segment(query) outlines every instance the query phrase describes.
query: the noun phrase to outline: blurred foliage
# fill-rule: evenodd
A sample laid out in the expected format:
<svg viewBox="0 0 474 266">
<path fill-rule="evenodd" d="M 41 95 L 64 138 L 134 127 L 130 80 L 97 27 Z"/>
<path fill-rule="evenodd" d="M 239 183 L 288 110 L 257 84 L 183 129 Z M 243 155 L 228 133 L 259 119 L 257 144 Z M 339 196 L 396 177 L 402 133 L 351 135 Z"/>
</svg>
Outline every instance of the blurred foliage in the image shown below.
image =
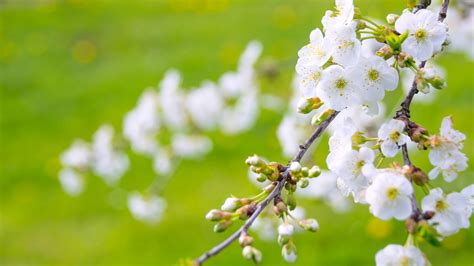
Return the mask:
<svg viewBox="0 0 474 266">
<path fill-rule="evenodd" d="M 166 69 L 173 67 L 183 71 L 185 87 L 198 86 L 203 79 L 216 80 L 223 72 L 234 68 L 239 54 L 249 40 L 258 39 L 264 43 L 264 58 L 278 60 L 281 74 L 274 81 L 263 80 L 263 91 L 287 98 L 298 49 L 307 41 L 310 30 L 319 25 L 324 11 L 332 5 L 331 1 L 278 1 L 172 0 L 166 1 L 2 0 L 0 4 L 0 72 L 1 106 L 0 201 L 1 205 L 0 236 L 0 264 L 145 264 L 162 265 L 175 264 L 197 256 L 229 235 L 212 233 L 212 224 L 203 219 L 209 209 L 218 207 L 229 193 L 245 196 L 257 191 L 247 180 L 244 160 L 248 154 L 258 153 L 270 159 L 284 161 L 274 133 L 281 117 L 265 110 L 254 129 L 243 135 L 232 137 L 214 134 L 214 151 L 202 161 L 184 161 L 163 193 L 168 202 L 168 209 L 162 222 L 155 226 L 148 226 L 132 219 L 125 207 L 124 190 L 111 190 L 96 178 L 89 177 L 86 192 L 77 198 L 71 198 L 61 191 L 57 178 L 59 167 L 58 155 L 77 137 L 89 139 L 98 126 L 106 122 L 120 128 L 123 115 L 132 108 L 144 87 L 157 84 Z M 366 206 L 357 206 L 350 214 L 336 214 L 320 202 L 300 201 L 310 216 L 317 217 L 322 228 L 317 234 L 297 234 L 298 265 L 373 265 L 375 253 L 389 243 L 404 243 L 405 237 L 403 222 L 381 222 L 371 217 Z M 452 113 L 456 128 L 467 134 L 465 151 L 470 159 L 474 153 L 473 102 L 473 64 L 460 54 L 448 54 L 437 61 L 448 70 L 448 88 L 442 92 L 433 105 L 414 105 L 413 118 L 433 132 L 438 130 L 442 117 Z M 422 246 L 434 265 L 472 265 L 474 245 L 473 230 L 464 230 L 443 242 L 443 248 Z M 123 179 L 121 187 L 128 190 L 142 190 L 154 179 L 149 160 L 134 155 L 131 169 Z M 401 11 L 405 1 L 368 1 L 355 1 L 366 14 L 383 19 L 387 13 Z M 208 265 L 251 265 L 242 259 L 238 245 L 233 245 L 211 261 Z M 278 244 L 257 241 L 256 246 L 263 251 L 263 265 L 284 265 Z M 473 168 L 469 167 L 448 189 L 456 190 L 473 181 Z M 399 91 L 388 94 L 388 111 L 393 110 L 402 97 Z M 426 171 L 430 169 L 425 153 L 420 152 L 413 160 Z M 314 160 L 323 166 L 327 145 L 320 145 Z M 444 184 L 439 178 L 434 184 Z"/>
</svg>

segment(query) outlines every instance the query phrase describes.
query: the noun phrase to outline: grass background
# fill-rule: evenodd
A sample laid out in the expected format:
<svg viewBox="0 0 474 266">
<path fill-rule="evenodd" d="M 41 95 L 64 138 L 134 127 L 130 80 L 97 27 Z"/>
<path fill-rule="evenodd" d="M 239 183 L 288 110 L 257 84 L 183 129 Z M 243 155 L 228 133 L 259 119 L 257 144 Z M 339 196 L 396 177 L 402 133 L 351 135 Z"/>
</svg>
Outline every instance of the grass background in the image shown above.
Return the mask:
<svg viewBox="0 0 474 266">
<path fill-rule="evenodd" d="M 256 189 L 247 181 L 244 160 L 250 154 L 257 153 L 273 160 L 284 161 L 274 132 L 282 116 L 264 110 L 255 128 L 244 134 L 232 137 L 213 133 L 214 149 L 203 161 L 184 161 L 163 193 L 169 204 L 162 223 L 149 227 L 133 219 L 125 208 L 125 197 L 121 190 L 112 191 L 96 178 L 89 178 L 85 193 L 77 198 L 68 197 L 60 188 L 57 178 L 59 167 L 58 155 L 77 137 L 89 139 L 98 126 L 106 122 L 120 128 L 123 115 L 132 108 L 144 88 L 157 83 L 167 68 L 173 67 L 183 71 L 185 87 L 198 86 L 203 79 L 215 80 L 225 71 L 234 69 L 239 54 L 249 40 L 258 39 L 264 43 L 263 57 L 278 60 L 281 74 L 273 81 L 263 81 L 263 91 L 282 97 L 290 95 L 289 86 L 298 49 L 306 42 L 310 31 L 318 25 L 323 12 L 333 3 L 329 1 L 246 1 L 202 0 L 138 1 L 35 1 L 9 0 L 0 2 L 0 68 L 1 107 L 0 198 L 0 264 L 90 265 L 139 264 L 168 265 L 177 264 L 184 259 L 196 257 L 229 234 L 212 234 L 212 224 L 202 218 L 208 210 L 219 206 L 229 193 L 245 196 L 255 193 Z M 406 236 L 401 222 L 382 223 L 371 217 L 366 206 L 358 206 L 348 214 L 336 214 L 323 204 L 312 201 L 301 201 L 310 216 L 317 217 L 322 229 L 316 234 L 305 233 L 295 236 L 299 254 L 297 265 L 374 265 L 374 253 L 389 243 L 404 243 Z M 454 116 L 456 128 L 467 134 L 465 151 L 470 159 L 473 155 L 473 64 L 462 54 L 451 54 L 439 58 L 438 63 L 448 69 L 448 87 L 432 105 L 414 105 L 413 117 L 435 133 L 443 117 L 449 114 Z M 422 247 L 434 265 L 473 265 L 474 231 L 462 230 L 458 235 L 446 239 L 444 248 Z M 142 190 L 153 180 L 149 160 L 132 156 L 132 168 L 123 179 L 121 187 L 128 190 Z M 381 19 L 389 12 L 399 12 L 404 6 L 404 1 L 355 1 L 365 13 Z M 209 265 L 252 265 L 242 259 L 238 245 L 234 244 L 220 255 L 210 261 Z M 264 254 L 263 265 L 283 265 L 278 244 L 257 241 L 256 245 Z M 457 190 L 473 182 L 473 168 L 469 167 L 447 190 Z M 392 109 L 402 96 L 399 91 L 387 94 L 388 110 Z M 424 153 L 414 157 L 415 163 L 426 170 L 430 168 Z M 327 147 L 323 144 L 315 155 L 315 161 L 323 165 Z"/>
</svg>

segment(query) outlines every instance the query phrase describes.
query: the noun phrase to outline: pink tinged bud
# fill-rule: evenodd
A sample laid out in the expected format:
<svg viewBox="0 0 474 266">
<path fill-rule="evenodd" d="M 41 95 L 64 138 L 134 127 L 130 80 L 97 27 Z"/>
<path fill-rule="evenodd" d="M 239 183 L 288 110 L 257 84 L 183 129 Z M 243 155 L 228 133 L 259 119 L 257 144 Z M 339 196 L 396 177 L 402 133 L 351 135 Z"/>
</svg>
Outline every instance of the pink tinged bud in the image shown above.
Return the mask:
<svg viewBox="0 0 474 266">
<path fill-rule="evenodd" d="M 242 233 L 239 238 L 239 244 L 243 247 L 247 246 L 251 246 L 252 245 L 254 240 L 253 239 L 252 237 L 245 233 Z"/>
</svg>

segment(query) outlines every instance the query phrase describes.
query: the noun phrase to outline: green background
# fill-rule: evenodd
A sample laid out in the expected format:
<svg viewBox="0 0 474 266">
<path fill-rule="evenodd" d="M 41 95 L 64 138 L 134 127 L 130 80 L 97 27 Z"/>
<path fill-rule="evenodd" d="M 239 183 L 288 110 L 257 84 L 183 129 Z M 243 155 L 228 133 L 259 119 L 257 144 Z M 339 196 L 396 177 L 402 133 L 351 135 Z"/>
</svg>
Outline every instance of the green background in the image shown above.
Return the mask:
<svg viewBox="0 0 474 266">
<path fill-rule="evenodd" d="M 306 43 L 311 30 L 319 25 L 324 11 L 332 5 L 332 1 L 228 1 L 206 0 L 144 1 L 32 1 L 12 0 L 0 2 L 0 67 L 1 108 L 0 197 L 0 264 L 90 265 L 139 264 L 172 265 L 197 256 L 222 240 L 230 233 L 216 234 L 212 232 L 212 224 L 203 218 L 209 209 L 218 207 L 228 195 L 247 196 L 258 192 L 247 180 L 246 156 L 257 153 L 276 161 L 284 161 L 274 132 L 282 115 L 264 110 L 255 127 L 247 133 L 231 137 L 216 133 L 211 135 L 214 140 L 214 150 L 202 161 L 183 161 L 163 193 L 168 203 L 164 219 L 157 226 L 149 226 L 133 219 L 127 211 L 123 191 L 113 191 L 96 178 L 89 178 L 85 193 L 77 198 L 68 197 L 61 189 L 56 176 L 60 168 L 58 156 L 76 138 L 90 139 L 94 131 L 103 123 L 110 123 L 119 129 L 124 114 L 132 108 L 144 88 L 156 85 L 167 69 L 173 67 L 182 71 L 185 87 L 198 86 L 203 79 L 215 80 L 225 71 L 234 69 L 239 55 L 249 40 L 258 39 L 264 43 L 263 59 L 276 61 L 281 75 L 272 80 L 262 78 L 262 91 L 284 98 L 290 95 L 290 83 L 298 49 Z M 366 206 L 358 206 L 349 214 L 337 214 L 323 204 L 315 201 L 301 201 L 309 216 L 316 217 L 321 225 L 321 232 L 298 234 L 295 239 L 299 254 L 297 265 L 374 265 L 374 254 L 389 243 L 403 244 L 406 238 L 403 222 L 394 221 L 383 223 L 371 217 Z M 473 64 L 463 54 L 448 54 L 436 61 L 448 70 L 448 86 L 431 106 L 415 104 L 412 117 L 433 132 L 438 130 L 442 117 L 453 114 L 456 128 L 467 134 L 465 151 L 470 159 L 473 155 Z M 462 230 L 458 235 L 446 239 L 444 248 L 422 247 L 434 265 L 472 265 L 474 245 L 473 231 Z M 154 179 L 149 160 L 134 155 L 131 169 L 122 180 L 121 187 L 127 190 L 143 190 Z M 357 1 L 362 11 L 380 19 L 390 12 L 399 13 L 404 7 L 404 1 Z M 277 242 L 256 241 L 255 246 L 263 252 L 263 265 L 284 265 Z M 241 258 L 239 245 L 235 244 L 210 261 L 208 265 L 252 265 Z M 447 191 L 458 190 L 473 182 L 471 166 L 453 183 L 447 186 Z M 388 110 L 394 109 L 401 96 L 401 89 L 387 95 Z M 425 153 L 420 153 L 413 161 L 423 169 L 430 169 Z M 324 166 L 325 145 L 321 145 L 314 156 L 316 162 Z M 440 178 L 432 184 L 445 184 Z"/>
</svg>

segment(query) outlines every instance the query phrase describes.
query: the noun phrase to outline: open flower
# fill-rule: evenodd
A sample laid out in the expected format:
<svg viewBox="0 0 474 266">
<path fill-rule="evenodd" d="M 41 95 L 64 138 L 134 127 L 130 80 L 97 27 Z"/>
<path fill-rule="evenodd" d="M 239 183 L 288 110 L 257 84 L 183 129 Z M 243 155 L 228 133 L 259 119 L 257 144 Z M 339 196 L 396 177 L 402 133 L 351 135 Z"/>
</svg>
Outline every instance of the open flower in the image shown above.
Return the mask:
<svg viewBox="0 0 474 266">
<path fill-rule="evenodd" d="M 426 260 L 422 253 L 417 247 L 413 246 L 405 246 L 390 244 L 383 249 L 377 252 L 375 259 L 377 266 L 390 266 L 399 265 L 422 266 L 427 265 Z"/>
<path fill-rule="evenodd" d="M 433 56 L 433 54 L 441 50 L 443 44 L 446 39 L 446 34 L 447 28 L 445 24 L 438 21 L 437 16 L 434 12 L 424 9 L 422 9 L 415 13 L 408 11 L 404 12 L 398 19 L 395 24 L 395 30 L 402 34 L 408 31 L 408 37 L 402 44 L 402 50 L 409 53 L 414 58 L 421 61 L 425 61 Z"/>
<path fill-rule="evenodd" d="M 355 30 L 351 26 L 342 25 L 336 27 L 332 30 L 327 33 L 327 37 L 330 41 L 331 39 L 330 44 L 332 48 L 331 54 L 334 62 L 335 62 L 345 67 L 352 66 L 358 62 L 361 51 L 361 42 L 357 39 Z"/>
<path fill-rule="evenodd" d="M 376 175 L 372 184 L 367 188 L 366 195 L 366 200 L 370 206 L 370 212 L 375 216 L 383 220 L 387 220 L 393 217 L 399 220 L 403 220 L 409 217 L 412 211 L 412 209 L 410 197 L 413 192 L 413 188 L 409 181 L 401 174 L 389 171 L 380 171 Z"/>
<path fill-rule="evenodd" d="M 435 224 L 435 227 L 438 233 L 444 236 L 448 236 L 457 233 L 462 228 L 467 228 L 471 225 L 469 219 L 472 212 L 472 208 L 467 197 L 463 193 L 454 192 L 447 195 L 444 194 L 441 188 L 436 188 L 431 190 L 429 195 L 423 198 L 421 204 L 423 211 L 432 211 L 436 213 L 429 221 L 431 224 Z"/>
<path fill-rule="evenodd" d="M 378 132 L 378 138 L 384 142 L 381 145 L 381 150 L 384 156 L 389 157 L 393 157 L 397 154 L 399 147 L 409 142 L 409 137 L 403 133 L 406 124 L 402 121 L 393 119 L 386 123 L 382 124 Z"/>
<path fill-rule="evenodd" d="M 326 105 L 329 108 L 339 111 L 347 107 L 360 103 L 359 91 L 360 89 L 359 85 L 360 73 L 356 68 L 343 69 L 345 68 L 337 65 L 333 65 L 323 70 L 322 77 L 317 87 L 317 95 Z"/>
<path fill-rule="evenodd" d="M 137 192 L 129 194 L 128 201 L 128 207 L 133 217 L 138 220 L 151 224 L 154 224 L 161 220 L 164 211 L 166 207 L 166 201 L 158 196 L 151 195 L 145 196 Z"/>
<path fill-rule="evenodd" d="M 334 26 L 341 25 L 349 24 L 353 20 L 354 14 L 354 9 L 353 0 L 336 0 L 335 3 L 336 5 L 335 10 L 328 10 L 325 14 L 322 19 L 322 23 L 326 31 L 331 30 Z"/>
<path fill-rule="evenodd" d="M 362 98 L 366 101 L 372 102 L 382 100 L 385 94 L 385 90 L 391 91 L 395 89 L 398 85 L 399 78 L 398 73 L 394 68 L 389 66 L 385 60 L 378 56 L 372 56 L 367 58 L 361 57 L 358 67 L 362 68 L 363 76 L 363 80 L 361 84 L 361 89 Z"/>
</svg>

